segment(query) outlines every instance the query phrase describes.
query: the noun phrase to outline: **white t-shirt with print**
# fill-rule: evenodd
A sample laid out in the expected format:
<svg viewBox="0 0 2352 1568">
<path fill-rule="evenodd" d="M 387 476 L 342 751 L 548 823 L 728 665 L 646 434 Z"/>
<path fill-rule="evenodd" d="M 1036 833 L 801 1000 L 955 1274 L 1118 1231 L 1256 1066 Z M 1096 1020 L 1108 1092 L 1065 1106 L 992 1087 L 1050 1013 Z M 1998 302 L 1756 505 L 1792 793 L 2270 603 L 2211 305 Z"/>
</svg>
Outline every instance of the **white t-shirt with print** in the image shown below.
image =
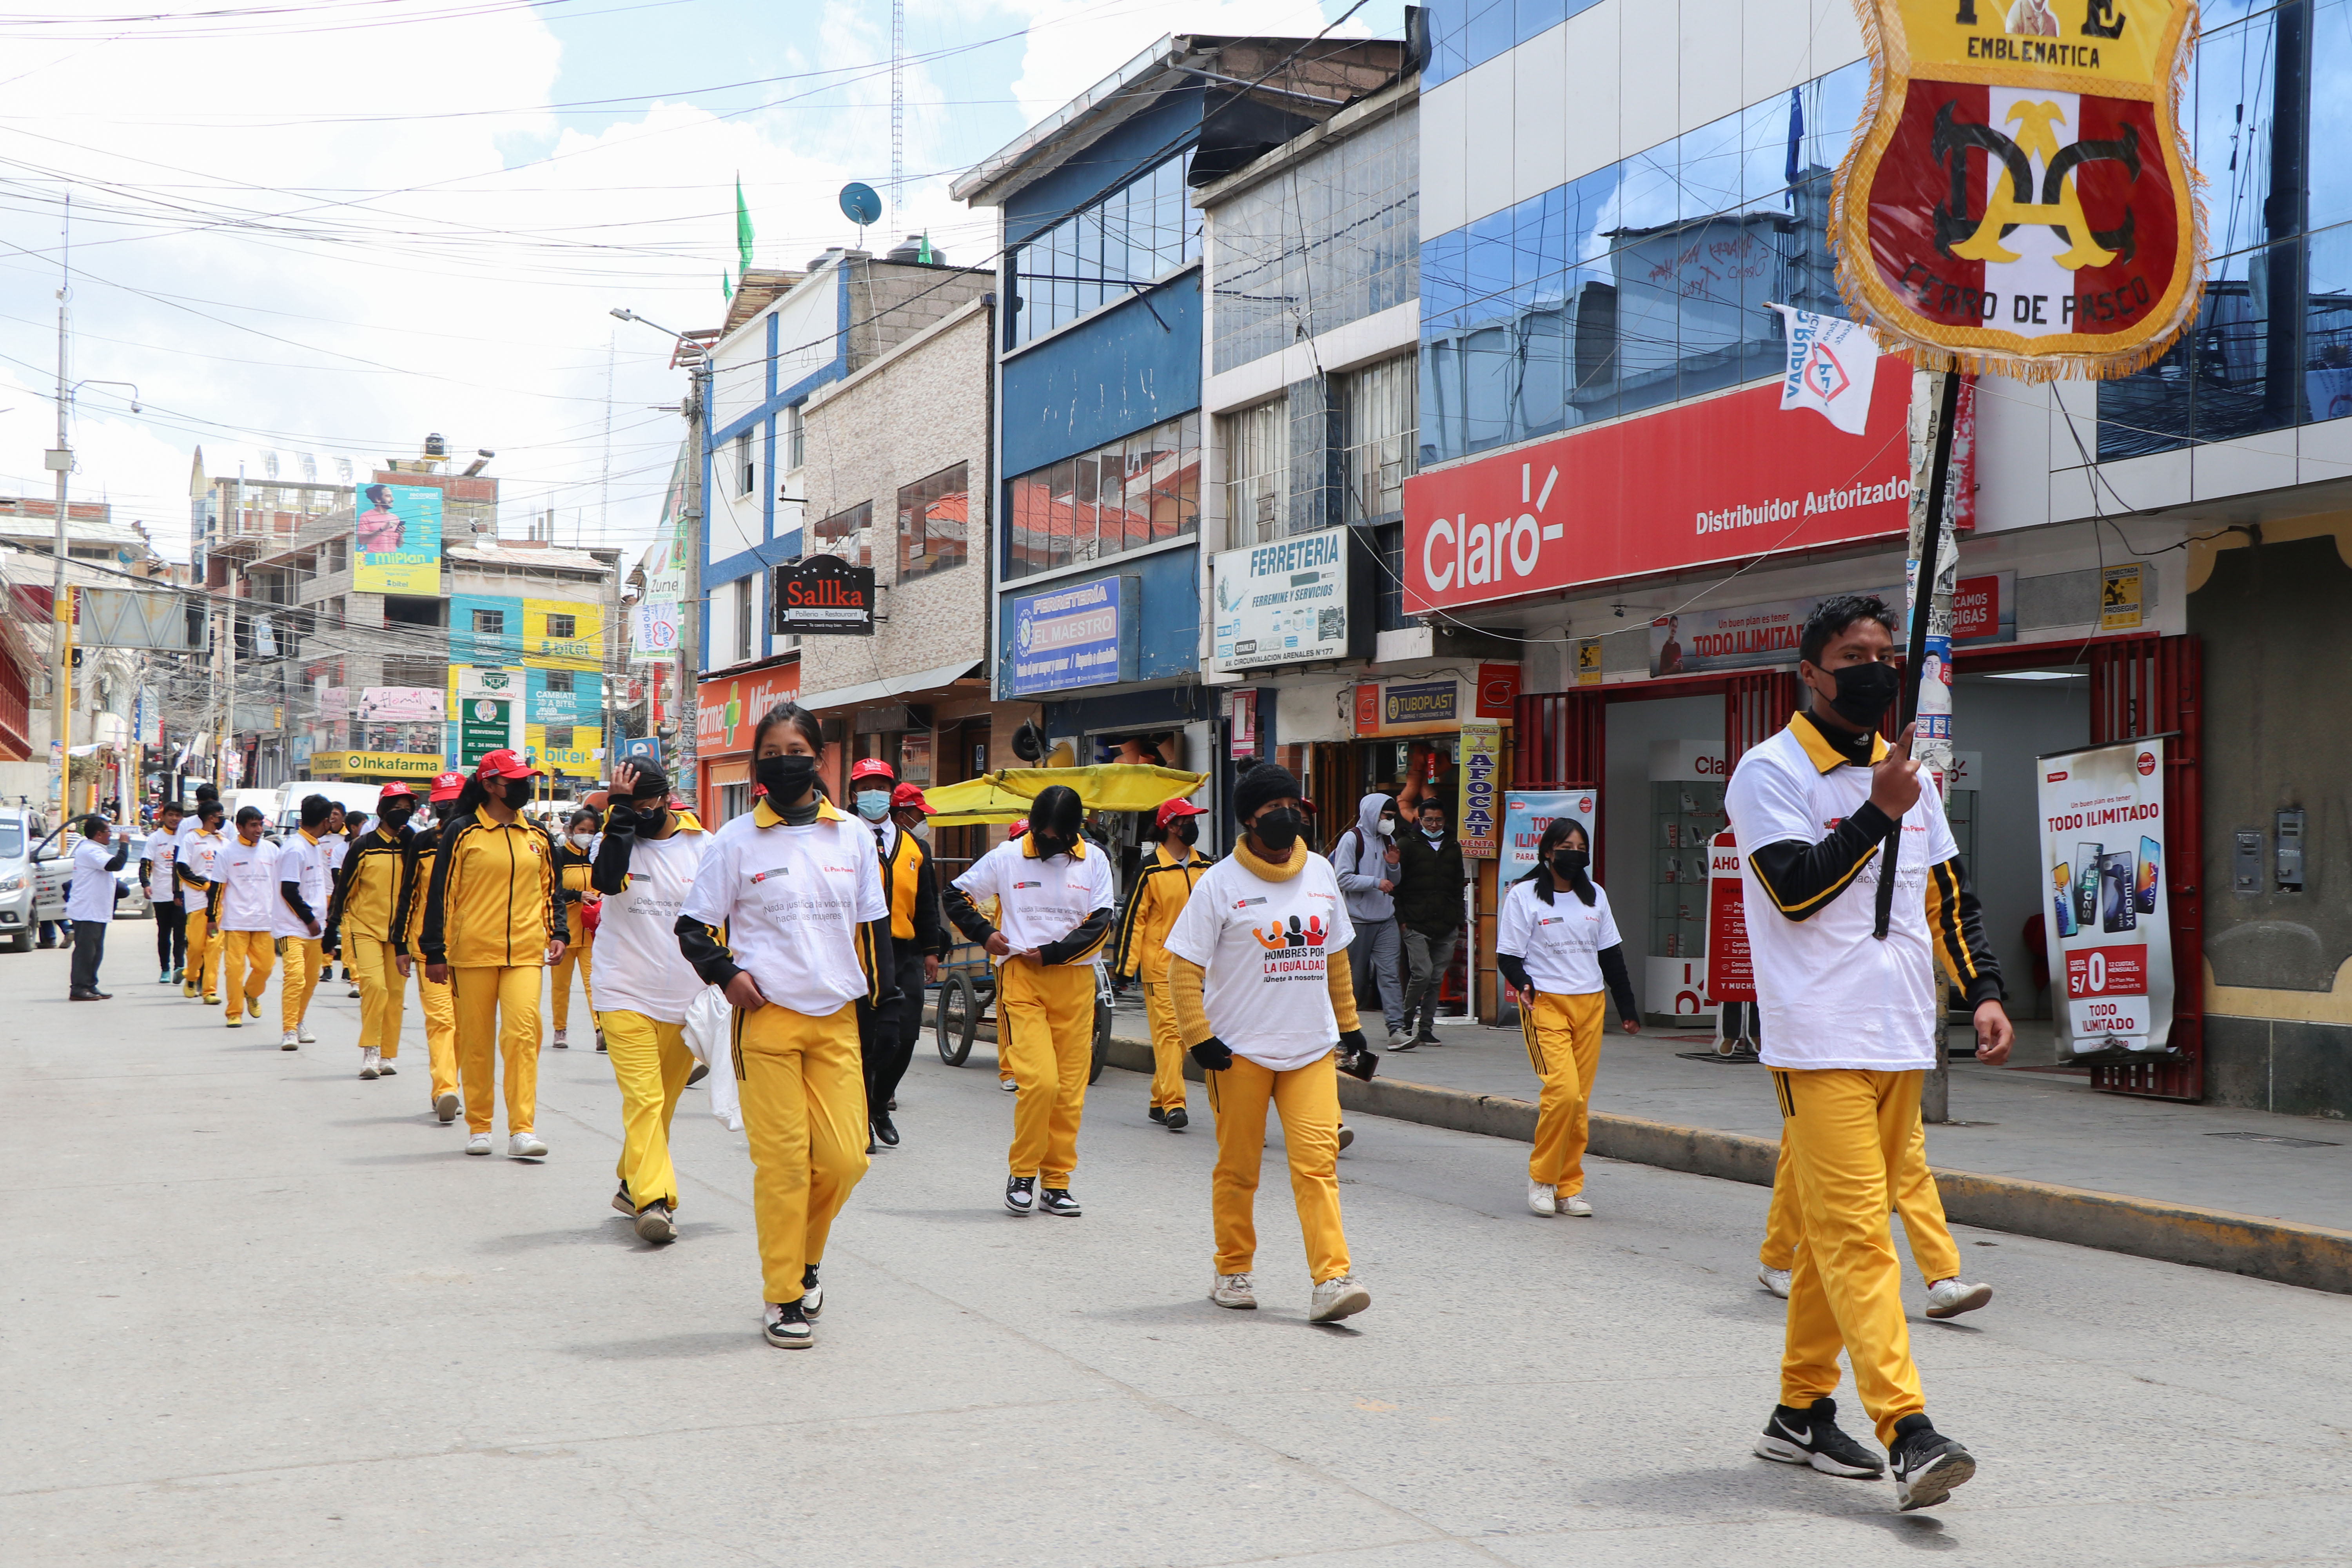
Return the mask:
<svg viewBox="0 0 2352 1568">
<path fill-rule="evenodd" d="M 278 844 L 278 880 L 296 882 L 323 935 L 325 917 L 332 890 L 334 846 L 348 847 L 347 841 L 337 835 L 313 841 L 299 829 Z M 279 893 L 275 900 L 271 929 L 274 937 L 312 938 L 309 926 Z"/>
<path fill-rule="evenodd" d="M 632 1011 L 660 1022 L 683 1024 L 688 1007 L 706 986 L 680 952 L 674 924 L 684 909 L 713 836 L 680 827 L 664 838 L 635 837 L 632 842 L 625 889 L 603 898 L 594 950 L 595 1000 L 599 1011 Z"/>
<path fill-rule="evenodd" d="M 1926 917 L 1928 868 L 1958 854 L 1932 775 L 1921 773 L 1921 795 L 1903 819 L 1888 934 L 1883 942 L 1874 936 L 1884 849 L 1875 850 L 1840 892 L 1804 921 L 1784 917 L 1746 858 L 1769 844 L 1790 840 L 1816 844 L 1868 800 L 1874 774 L 1869 767 L 1841 763 L 1825 770 L 1813 759 L 1792 724 L 1743 755 L 1726 791 L 1725 806 L 1743 859 L 1743 900 L 1761 1025 L 1760 1058 L 1767 1067 L 1819 1070 L 1915 1070 L 1935 1067 L 1935 1023 L 1943 1000 Z"/>
<path fill-rule="evenodd" d="M 149 866 L 147 890 L 152 903 L 174 902 L 176 883 L 175 861 L 180 843 L 179 832 L 175 829 L 172 834 L 156 833 L 149 838 L 147 848 Z"/>
<path fill-rule="evenodd" d="M 711 838 L 680 913 L 726 931 L 735 963 L 752 976 L 770 1003 L 809 1016 L 824 1017 L 868 994 L 868 981 L 859 956 L 857 926 L 887 916 L 872 836 L 864 825 L 822 805 L 818 820 L 805 826 L 758 826 L 763 805 L 727 822 Z"/>
<path fill-rule="evenodd" d="M 234 835 L 217 832 L 205 834 L 192 818 L 182 826 L 177 837 L 175 858 L 187 866 L 191 873 L 208 881 L 220 881 L 219 862 Z M 183 887 L 180 899 L 185 910 L 203 910 L 206 905 L 208 890 Z"/>
<path fill-rule="evenodd" d="M 999 902 L 998 928 L 1015 951 L 1035 949 L 1066 938 L 1096 910 L 1115 906 L 1116 894 L 1108 856 L 1093 844 L 1082 843 L 1074 851 L 1042 859 L 1027 853 L 1028 836 L 992 847 L 953 884 L 977 903 L 994 897 Z"/>
<path fill-rule="evenodd" d="M 280 847 L 264 839 L 249 847 L 240 839 L 231 839 L 220 856 L 215 879 L 225 882 L 218 922 L 222 931 L 268 932 L 273 930 L 274 911 L 284 909 L 279 885 Z"/>
<path fill-rule="evenodd" d="M 1279 1072 L 1310 1065 L 1334 1048 L 1339 1031 L 1328 994 L 1328 964 L 1352 942 L 1354 931 L 1333 871 L 1326 858 L 1309 852 L 1306 865 L 1287 881 L 1267 881 L 1245 867 L 1236 854 L 1214 864 L 1201 879 L 1166 940 L 1167 952 L 1204 968 L 1203 1003 L 1212 1029 L 1234 1053 Z"/>
<path fill-rule="evenodd" d="M 1596 957 L 1599 952 L 1622 942 L 1605 891 L 1598 883 L 1591 884 L 1595 901 L 1588 908 L 1571 889 L 1558 886 L 1549 905 L 1539 897 L 1534 878 L 1513 883 L 1506 896 L 1498 918 L 1496 952 L 1519 956 L 1537 992 L 1555 995 L 1586 995 L 1602 991 L 1606 984 Z"/>
</svg>

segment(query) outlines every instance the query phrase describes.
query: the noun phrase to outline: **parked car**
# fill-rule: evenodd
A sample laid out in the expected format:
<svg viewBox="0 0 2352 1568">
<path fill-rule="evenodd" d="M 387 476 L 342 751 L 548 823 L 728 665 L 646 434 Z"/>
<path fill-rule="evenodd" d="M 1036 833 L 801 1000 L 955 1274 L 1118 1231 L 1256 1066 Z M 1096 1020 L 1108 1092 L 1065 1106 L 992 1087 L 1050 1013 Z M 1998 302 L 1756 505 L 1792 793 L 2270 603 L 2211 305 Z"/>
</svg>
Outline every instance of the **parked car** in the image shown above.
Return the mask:
<svg viewBox="0 0 2352 1568">
<path fill-rule="evenodd" d="M 62 884 L 52 896 L 40 877 L 31 852 L 46 831 L 45 820 L 37 813 L 20 807 L 0 807 L 0 940 L 11 952 L 29 951 L 39 921 L 63 919 Z"/>
<path fill-rule="evenodd" d="M 72 877 L 72 855 L 84 836 L 66 826 L 41 838 L 32 856 L 41 896 L 37 920 L 55 921 L 66 919 L 66 897 Z M 149 918 L 152 913 L 137 869 L 145 837 L 134 833 L 122 868 L 115 874 L 116 889 L 115 919 Z"/>
<path fill-rule="evenodd" d="M 281 841 L 298 830 L 300 825 L 300 803 L 309 795 L 319 794 L 343 805 L 347 811 L 357 810 L 366 812 L 372 820 L 375 816 L 383 785 L 372 783 L 340 781 L 293 781 L 284 786 L 281 801 L 269 829 L 271 837 Z M 421 796 L 425 790 L 422 781 L 413 785 Z"/>
</svg>

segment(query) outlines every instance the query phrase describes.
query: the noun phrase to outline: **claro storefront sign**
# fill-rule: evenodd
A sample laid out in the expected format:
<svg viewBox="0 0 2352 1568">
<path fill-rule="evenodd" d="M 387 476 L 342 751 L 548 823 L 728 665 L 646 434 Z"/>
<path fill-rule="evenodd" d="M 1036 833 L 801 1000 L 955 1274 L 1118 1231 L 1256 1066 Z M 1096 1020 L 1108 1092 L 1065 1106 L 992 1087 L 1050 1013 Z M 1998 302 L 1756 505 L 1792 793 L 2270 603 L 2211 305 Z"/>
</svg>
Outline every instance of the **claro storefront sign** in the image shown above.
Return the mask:
<svg viewBox="0 0 2352 1568">
<path fill-rule="evenodd" d="M 1781 410 L 1778 382 L 1579 433 L 1406 481 L 1402 609 L 1412 615 L 1826 544 L 1904 533 L 1909 497 L 1906 411 L 1911 378 L 1904 361 L 1884 356 L 1862 435 L 1848 434 L 1807 409 Z"/>
</svg>

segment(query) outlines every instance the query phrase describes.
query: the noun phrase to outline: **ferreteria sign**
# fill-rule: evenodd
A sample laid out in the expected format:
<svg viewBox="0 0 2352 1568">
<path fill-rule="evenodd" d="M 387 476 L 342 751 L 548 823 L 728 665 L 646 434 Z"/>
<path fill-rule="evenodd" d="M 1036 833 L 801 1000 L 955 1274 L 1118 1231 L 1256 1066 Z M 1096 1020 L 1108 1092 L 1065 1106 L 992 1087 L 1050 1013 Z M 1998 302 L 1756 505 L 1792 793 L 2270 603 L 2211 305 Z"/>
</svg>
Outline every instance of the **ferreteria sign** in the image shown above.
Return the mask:
<svg viewBox="0 0 2352 1568">
<path fill-rule="evenodd" d="M 776 567 L 772 586 L 772 632 L 779 634 L 822 635 L 875 635 L 876 574 L 872 568 L 851 565 L 835 555 L 811 556 L 795 564 Z"/>
<path fill-rule="evenodd" d="M 1863 320 L 1923 367 L 1990 370 L 2031 380 L 2127 374 L 2159 357 L 2194 318 L 2203 283 L 2205 236 L 2175 96 L 2185 80 L 2195 17 L 2194 0 L 1855 0 L 1871 49 L 1874 77 L 1864 126 L 1837 173 L 1831 220 L 1842 292 Z"/>
</svg>

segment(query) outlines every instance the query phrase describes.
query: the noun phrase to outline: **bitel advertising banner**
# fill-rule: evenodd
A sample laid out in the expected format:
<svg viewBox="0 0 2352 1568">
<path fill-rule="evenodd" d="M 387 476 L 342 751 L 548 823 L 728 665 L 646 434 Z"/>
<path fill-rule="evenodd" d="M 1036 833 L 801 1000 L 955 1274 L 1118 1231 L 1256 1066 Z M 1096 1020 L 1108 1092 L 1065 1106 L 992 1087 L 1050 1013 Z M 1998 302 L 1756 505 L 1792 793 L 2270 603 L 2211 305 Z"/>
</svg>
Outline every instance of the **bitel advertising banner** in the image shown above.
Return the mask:
<svg viewBox="0 0 2352 1568">
<path fill-rule="evenodd" d="M 2076 1055 L 2120 1047 L 2136 1051 L 2164 1050 L 2171 1026 L 2175 984 L 2168 908 L 2167 838 L 2164 810 L 2164 740 L 2149 738 L 2041 758 L 2039 795 L 2047 942 L 2053 984 L 2063 984 L 2062 1031 Z"/>
</svg>

